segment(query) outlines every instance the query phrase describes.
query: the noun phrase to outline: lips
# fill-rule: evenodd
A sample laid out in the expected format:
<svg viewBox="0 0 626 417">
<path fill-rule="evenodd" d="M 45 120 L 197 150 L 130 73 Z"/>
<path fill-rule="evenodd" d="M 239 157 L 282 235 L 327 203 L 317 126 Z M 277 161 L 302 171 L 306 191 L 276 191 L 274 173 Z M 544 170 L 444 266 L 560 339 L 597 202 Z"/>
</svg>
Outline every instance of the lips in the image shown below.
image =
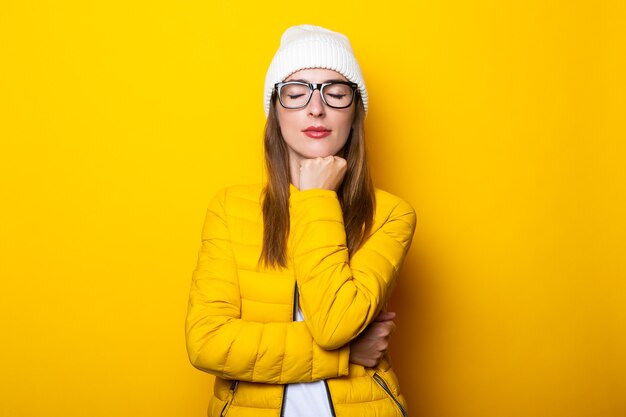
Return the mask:
<svg viewBox="0 0 626 417">
<path fill-rule="evenodd" d="M 303 133 L 309 137 L 317 139 L 320 139 L 326 137 L 331 134 L 331 130 L 328 129 L 323 126 L 310 126 L 303 130 Z"/>
</svg>

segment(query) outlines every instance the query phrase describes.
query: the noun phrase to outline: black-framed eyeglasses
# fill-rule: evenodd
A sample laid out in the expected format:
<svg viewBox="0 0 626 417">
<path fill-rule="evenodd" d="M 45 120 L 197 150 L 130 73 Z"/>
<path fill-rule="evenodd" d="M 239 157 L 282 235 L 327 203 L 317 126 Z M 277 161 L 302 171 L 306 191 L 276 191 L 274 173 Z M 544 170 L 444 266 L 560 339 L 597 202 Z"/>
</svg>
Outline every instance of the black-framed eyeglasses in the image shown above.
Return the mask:
<svg viewBox="0 0 626 417">
<path fill-rule="evenodd" d="M 328 106 L 332 108 L 341 109 L 349 107 L 353 102 L 358 85 L 354 83 L 346 81 L 334 81 L 326 83 L 320 83 L 316 84 L 297 81 L 289 81 L 276 83 L 275 88 L 281 105 L 287 109 L 299 109 L 307 106 L 315 90 L 320 90 L 320 94 L 323 102 Z"/>
</svg>

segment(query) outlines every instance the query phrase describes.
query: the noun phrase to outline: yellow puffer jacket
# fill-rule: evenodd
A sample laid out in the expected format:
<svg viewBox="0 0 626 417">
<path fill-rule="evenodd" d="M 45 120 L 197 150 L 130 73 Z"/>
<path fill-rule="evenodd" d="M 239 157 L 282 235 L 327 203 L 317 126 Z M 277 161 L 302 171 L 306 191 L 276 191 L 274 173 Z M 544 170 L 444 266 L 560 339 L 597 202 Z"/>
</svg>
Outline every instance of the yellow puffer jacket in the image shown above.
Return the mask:
<svg viewBox="0 0 626 417">
<path fill-rule="evenodd" d="M 378 189 L 375 220 L 371 235 L 349 260 L 341 208 L 335 191 L 317 189 L 300 191 L 291 185 L 290 208 L 290 233 L 288 241 L 288 267 L 280 270 L 265 269 L 258 263 L 262 244 L 263 226 L 261 206 L 262 186 L 232 186 L 220 192 L 210 203 L 202 233 L 202 244 L 192 282 L 186 324 L 187 348 L 191 363 L 199 369 L 216 375 L 214 394 L 209 403 L 208 416 L 248 417 L 280 417 L 283 409 L 284 384 L 325 380 L 335 417 L 373 417 L 406 416 L 406 401 L 399 391 L 397 378 L 386 358 L 375 369 L 349 363 L 349 343 L 375 319 L 393 289 L 398 272 L 411 242 L 416 222 L 414 210 L 405 201 Z M 305 322 L 294 322 L 294 291 L 298 291 Z"/>
</svg>

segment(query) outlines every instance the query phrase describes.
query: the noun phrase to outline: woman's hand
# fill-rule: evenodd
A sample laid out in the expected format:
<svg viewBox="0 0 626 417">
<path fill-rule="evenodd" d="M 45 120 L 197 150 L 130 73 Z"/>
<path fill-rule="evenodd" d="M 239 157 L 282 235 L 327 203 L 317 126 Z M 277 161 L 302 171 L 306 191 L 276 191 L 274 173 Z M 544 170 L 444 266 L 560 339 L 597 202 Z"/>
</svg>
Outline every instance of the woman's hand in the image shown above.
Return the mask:
<svg viewBox="0 0 626 417">
<path fill-rule="evenodd" d="M 299 188 L 301 191 L 315 188 L 331 190 L 337 191 L 345 175 L 347 167 L 347 163 L 345 159 L 337 156 L 328 156 L 326 157 L 320 157 L 313 159 L 305 159 L 300 162 Z"/>
<path fill-rule="evenodd" d="M 355 339 L 350 344 L 350 362 L 367 367 L 375 367 L 379 362 L 387 350 L 389 337 L 395 329 L 395 324 L 393 320 L 396 314 L 393 312 L 381 312 L 375 320 L 369 324 L 367 328 Z"/>
</svg>

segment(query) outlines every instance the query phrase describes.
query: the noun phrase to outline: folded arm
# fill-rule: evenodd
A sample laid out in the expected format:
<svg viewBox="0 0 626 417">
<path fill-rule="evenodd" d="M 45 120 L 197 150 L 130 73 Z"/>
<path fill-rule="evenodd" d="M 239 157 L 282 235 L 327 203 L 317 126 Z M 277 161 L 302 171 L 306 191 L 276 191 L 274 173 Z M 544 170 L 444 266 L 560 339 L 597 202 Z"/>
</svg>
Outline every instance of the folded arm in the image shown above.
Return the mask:
<svg viewBox="0 0 626 417">
<path fill-rule="evenodd" d="M 410 246 L 416 222 L 415 212 L 410 205 L 400 199 L 390 212 L 386 220 L 349 259 L 342 212 L 336 192 L 330 190 L 312 189 L 295 193 L 291 197 L 291 232 L 293 236 L 293 262 L 301 297 L 300 301 L 307 325 L 315 341 L 324 349 L 335 349 L 345 345 L 362 332 L 376 317 L 394 286 L 398 271 Z"/>
<path fill-rule="evenodd" d="M 202 247 L 199 253 L 197 267 L 193 274 L 186 324 L 187 351 L 191 362 L 197 368 L 223 378 L 277 384 L 312 381 L 348 375 L 349 347 L 345 345 L 339 349 L 325 350 L 316 343 L 304 322 L 279 322 L 265 323 L 241 320 L 241 298 L 236 265 L 232 250 L 226 216 L 224 208 L 226 193 L 222 191 L 212 202 L 207 213 L 202 235 Z"/>
</svg>

